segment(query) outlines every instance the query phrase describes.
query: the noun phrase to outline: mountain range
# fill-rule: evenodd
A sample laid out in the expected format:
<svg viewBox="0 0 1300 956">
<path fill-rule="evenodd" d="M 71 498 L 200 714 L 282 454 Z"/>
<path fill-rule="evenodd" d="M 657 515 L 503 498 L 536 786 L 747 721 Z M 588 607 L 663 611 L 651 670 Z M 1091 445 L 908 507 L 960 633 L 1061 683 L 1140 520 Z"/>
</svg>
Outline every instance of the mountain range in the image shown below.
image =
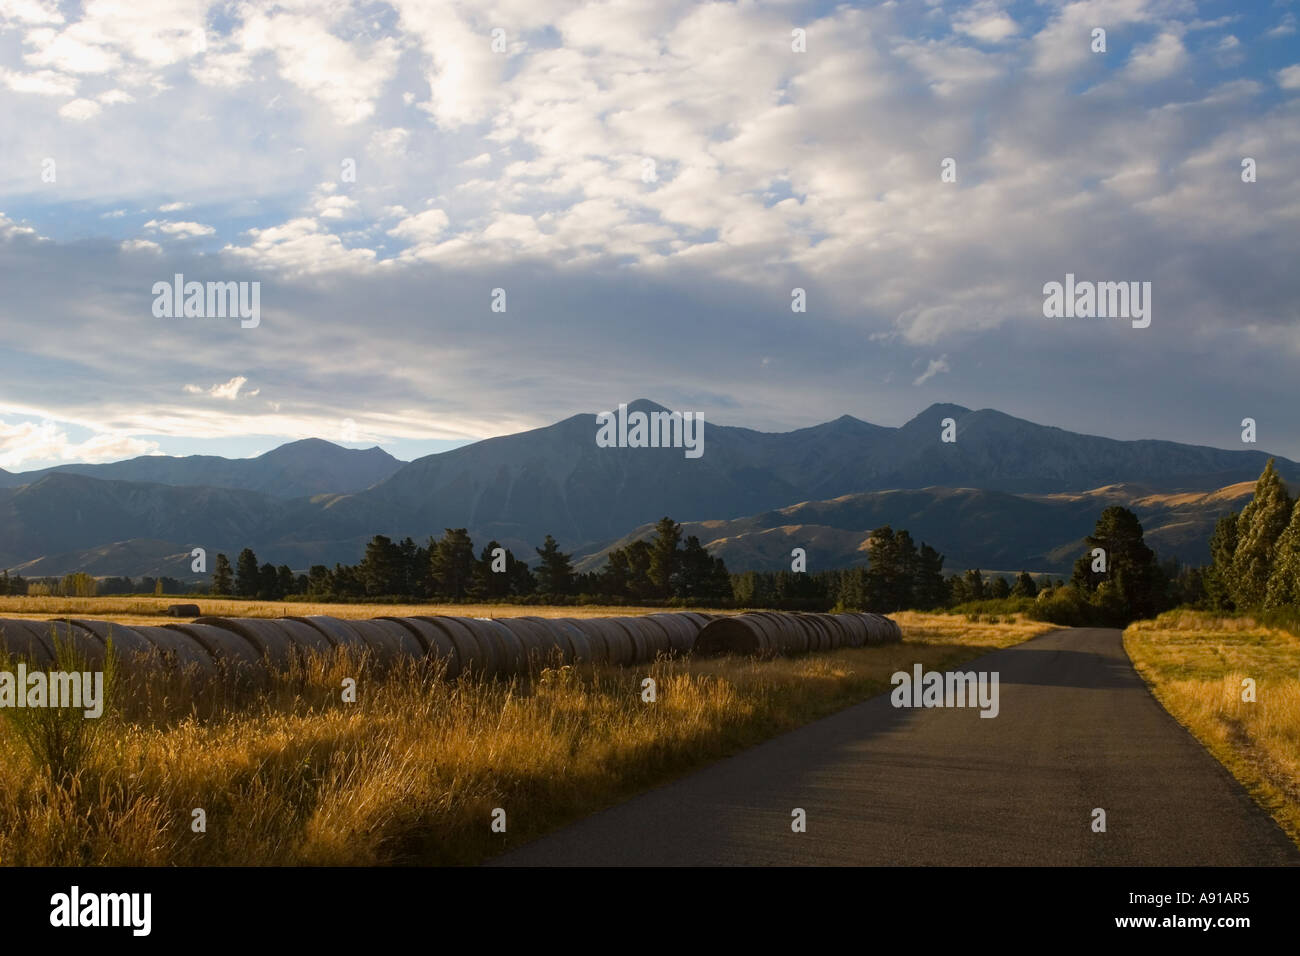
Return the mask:
<svg viewBox="0 0 1300 956">
<path fill-rule="evenodd" d="M 585 568 L 597 567 L 610 546 L 639 535 L 665 513 L 682 522 L 735 570 L 787 567 L 792 546 L 808 548 L 811 568 L 861 563 L 869 530 L 885 523 L 907 528 L 948 556 L 947 568 L 1066 570 L 1102 508 L 1117 502 L 1135 509 L 1161 555 L 1201 562 L 1214 521 L 1226 510 L 1239 508 L 1269 456 L 1256 450 L 1227 450 L 1155 440 L 1123 441 L 1073 433 L 992 411 L 939 403 L 898 428 L 875 425 L 849 416 L 784 434 L 706 423 L 703 456 L 688 459 L 681 448 L 599 448 L 594 414 L 579 414 L 542 428 L 490 439 L 402 464 L 380 449 L 350 450 L 319 440 L 293 442 L 253 459 L 148 456 L 105 465 L 71 465 L 18 474 L 0 473 L 0 564 L 30 576 L 84 570 L 96 574 L 162 574 L 191 579 L 188 552 L 197 546 L 231 555 L 250 545 L 262 559 L 302 570 L 314 563 L 355 562 L 374 533 L 424 540 L 448 527 L 467 527 L 479 546 L 494 538 L 528 558 L 548 532 Z M 1300 482 L 1300 465 L 1278 457 L 1282 477 Z M 956 441 L 941 442 L 944 419 L 954 420 Z M 667 411 L 640 399 L 628 411 Z"/>
</svg>

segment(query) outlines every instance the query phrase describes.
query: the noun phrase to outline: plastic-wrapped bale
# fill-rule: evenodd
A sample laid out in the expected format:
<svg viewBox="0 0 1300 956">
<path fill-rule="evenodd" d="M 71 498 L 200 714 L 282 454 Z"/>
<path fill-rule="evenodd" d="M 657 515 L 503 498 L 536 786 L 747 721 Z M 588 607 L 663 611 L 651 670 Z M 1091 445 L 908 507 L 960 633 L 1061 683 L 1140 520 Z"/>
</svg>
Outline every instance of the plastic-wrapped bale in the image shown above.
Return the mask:
<svg viewBox="0 0 1300 956">
<path fill-rule="evenodd" d="M 874 643 L 890 643 L 900 641 L 902 636 L 901 630 L 895 621 L 885 616 L 873 613 L 864 616 L 870 618 L 875 638 Z"/>
<path fill-rule="evenodd" d="M 53 648 L 48 636 L 41 629 L 43 622 L 20 619 L 0 619 L 0 646 L 8 655 L 25 660 L 33 664 L 46 665 L 54 662 Z"/>
<path fill-rule="evenodd" d="M 535 616 L 521 616 L 513 620 L 531 624 L 543 633 L 550 650 L 546 658 L 548 662 L 554 662 L 557 650 L 560 662 L 565 665 L 573 664 L 576 659 L 576 649 L 570 637 L 569 629 L 555 619 Z"/>
<path fill-rule="evenodd" d="M 276 667 L 287 667 L 295 656 L 295 648 L 300 642 L 310 647 L 322 639 L 318 631 L 306 624 L 291 619 L 231 618 L 209 616 L 197 619 L 192 623 L 225 629 L 243 638 L 253 646 L 267 662 Z"/>
<path fill-rule="evenodd" d="M 444 668 L 444 677 L 452 679 L 459 674 L 459 656 L 455 645 L 442 629 L 426 620 L 415 617 L 398 618 L 389 617 L 385 619 L 399 624 L 411 632 L 423 649 L 423 653 L 426 658 L 441 662 Z"/>
<path fill-rule="evenodd" d="M 666 627 L 652 617 L 635 617 L 627 619 L 635 627 L 639 629 L 644 637 L 647 648 L 647 661 L 652 661 L 662 655 L 667 656 L 671 655 L 673 650 L 671 637 Z"/>
<path fill-rule="evenodd" d="M 449 678 L 471 675 L 476 676 L 486 676 L 489 664 L 495 665 L 498 655 L 485 653 L 484 646 L 490 647 L 492 638 L 476 619 L 436 616 L 417 616 L 416 620 L 427 623 L 439 629 L 443 636 L 455 649 L 454 661 L 449 662 L 447 672 Z"/>
<path fill-rule="evenodd" d="M 422 656 L 423 652 L 417 641 L 406 628 L 396 622 L 379 619 L 348 619 L 348 625 L 357 632 L 376 663 L 383 667 L 390 666 L 406 656 Z M 413 647 L 415 653 L 409 653 Z"/>
<path fill-rule="evenodd" d="M 809 647 L 810 650 L 829 650 L 844 646 L 844 642 L 841 634 L 838 630 L 834 630 L 823 620 L 815 614 L 800 614 L 800 620 L 812 636 Z"/>
<path fill-rule="evenodd" d="M 609 652 L 607 644 L 599 632 L 590 632 L 580 626 L 579 619 L 571 618 L 559 618 L 554 620 L 568 630 L 571 641 L 578 650 L 578 659 L 584 662 L 603 663 L 609 661 Z"/>
<path fill-rule="evenodd" d="M 129 663 L 141 657 L 152 656 L 156 651 L 155 645 L 128 626 L 107 621 L 64 618 L 60 619 L 94 635 L 97 640 L 106 647 L 111 639 L 114 652 L 118 660 Z"/>
<path fill-rule="evenodd" d="M 38 625 L 56 653 L 59 646 L 70 646 L 73 652 L 87 665 L 93 668 L 102 668 L 106 657 L 106 646 L 104 640 L 92 631 L 72 624 L 63 620 L 52 620 L 41 622 L 32 622 Z"/>
<path fill-rule="evenodd" d="M 524 646 L 530 661 L 545 664 L 552 664 L 557 656 L 562 659 L 568 648 L 567 642 L 562 642 L 561 638 L 536 622 L 519 617 L 495 618 L 496 623 L 508 629 L 518 637 Z"/>
<path fill-rule="evenodd" d="M 481 645 L 495 647 L 498 665 L 496 673 L 502 676 L 509 676 L 527 673 L 529 668 L 529 656 L 528 647 L 516 632 L 504 626 L 499 619 L 485 618 L 464 619 L 467 625 L 471 625 Z"/>
<path fill-rule="evenodd" d="M 868 644 L 875 645 L 885 643 L 888 633 L 888 629 L 881 616 L 873 613 L 865 613 L 859 616 L 865 622 L 868 633 Z"/>
<path fill-rule="evenodd" d="M 704 656 L 728 654 L 738 654 L 746 656 L 770 657 L 780 653 L 782 641 L 775 625 L 769 616 L 760 612 L 752 612 L 738 615 L 724 616 L 710 622 L 701 629 L 695 644 L 695 653 Z"/>
<path fill-rule="evenodd" d="M 873 625 L 869 617 L 863 614 L 851 613 L 832 615 L 839 626 L 847 636 L 849 646 L 857 648 L 872 643 Z"/>
<path fill-rule="evenodd" d="M 259 647 L 241 634 L 226 628 L 195 622 L 162 625 L 165 629 L 173 630 L 186 636 L 198 643 L 217 663 L 224 677 L 250 677 L 257 683 L 263 683 L 267 677 L 263 655 Z"/>
<path fill-rule="evenodd" d="M 693 647 L 696 637 L 701 626 L 690 620 L 686 614 L 674 613 L 657 613 L 649 615 L 648 619 L 653 621 L 663 628 L 667 633 L 670 641 L 670 650 L 677 655 L 688 653 Z"/>
<path fill-rule="evenodd" d="M 151 625 L 137 626 L 132 629 L 139 635 L 153 644 L 156 652 L 167 665 L 183 672 L 191 672 L 201 678 L 209 679 L 219 676 L 219 664 L 206 649 L 191 637 L 181 632 L 164 627 Z"/>
<path fill-rule="evenodd" d="M 592 643 L 585 633 L 573 625 L 571 619 L 561 618 L 550 618 L 530 617 L 526 619 L 540 624 L 547 629 L 558 641 L 562 641 L 561 647 L 565 654 L 565 663 L 591 663 L 594 658 Z"/>
<path fill-rule="evenodd" d="M 630 663 L 641 664 L 653 658 L 653 654 L 646 634 L 632 622 L 636 619 L 627 617 L 612 617 L 607 619 L 610 627 L 623 632 L 631 643 L 632 651 Z"/>
<path fill-rule="evenodd" d="M 311 616 L 294 616 L 286 619 L 300 622 L 314 628 L 328 643 L 332 647 L 352 648 L 356 653 L 367 649 L 367 644 L 357 630 L 351 627 L 347 620 L 323 615 L 313 615 Z"/>
<path fill-rule="evenodd" d="M 573 625 L 587 636 L 593 647 L 600 645 L 604 646 L 605 660 L 615 664 L 624 665 L 633 663 L 635 646 L 630 635 L 625 629 L 615 626 L 610 618 L 578 618 L 572 620 Z"/>
<path fill-rule="evenodd" d="M 492 678 L 502 673 L 507 669 L 513 648 L 508 639 L 502 636 L 504 629 L 492 626 L 486 622 L 471 618 L 458 617 L 444 619 L 460 625 L 469 636 L 473 647 L 477 649 L 473 673 L 483 678 Z"/>
</svg>

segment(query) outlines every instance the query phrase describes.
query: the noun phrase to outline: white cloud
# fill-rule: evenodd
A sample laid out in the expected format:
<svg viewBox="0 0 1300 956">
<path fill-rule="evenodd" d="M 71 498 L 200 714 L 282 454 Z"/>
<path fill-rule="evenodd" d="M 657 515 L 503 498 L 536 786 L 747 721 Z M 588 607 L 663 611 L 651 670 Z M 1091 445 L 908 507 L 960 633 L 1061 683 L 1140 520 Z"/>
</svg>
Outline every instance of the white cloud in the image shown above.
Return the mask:
<svg viewBox="0 0 1300 956">
<path fill-rule="evenodd" d="M 124 251 L 133 252 L 137 251 L 157 253 L 161 251 L 161 246 L 157 243 L 148 240 L 138 239 L 132 239 L 121 242 L 120 246 Z"/>
<path fill-rule="evenodd" d="M 912 384 L 915 386 L 920 386 L 938 374 L 949 372 L 951 370 L 945 353 L 938 358 L 930 360 L 924 372 L 915 379 Z"/>
<path fill-rule="evenodd" d="M 100 113 L 102 109 L 99 103 L 92 100 L 82 98 L 70 101 L 59 109 L 58 114 L 63 118 L 78 121 L 82 121 L 92 118 Z"/>
<path fill-rule="evenodd" d="M 108 433 L 96 434 L 81 442 L 71 440 L 66 431 L 54 422 L 47 421 L 10 424 L 0 420 L 0 467 L 10 470 L 17 470 L 30 463 L 41 463 L 53 461 L 83 461 L 87 462 L 108 461 L 156 453 L 159 447 L 157 442 L 138 439 L 127 435 Z"/>
<path fill-rule="evenodd" d="M 989 42 L 1000 42 L 1016 35 L 1019 29 L 1015 21 L 994 2 L 978 2 L 956 15 L 953 22 L 954 29 L 982 41 Z"/>
<path fill-rule="evenodd" d="M 399 224 L 387 231 L 389 235 L 416 244 L 423 244 L 432 242 L 444 233 L 449 224 L 449 218 L 443 210 L 434 208 L 403 219 Z"/>
<path fill-rule="evenodd" d="M 69 96 L 75 94 L 79 83 L 76 77 L 50 70 L 41 70 L 30 72 L 19 72 L 0 68 L 0 84 L 15 92 L 48 95 Z"/>
<path fill-rule="evenodd" d="M 213 235 L 216 229 L 208 225 L 190 221 L 172 221 L 150 220 L 144 224 L 144 228 L 158 230 L 168 235 L 186 239 Z"/>
<path fill-rule="evenodd" d="M 1183 69 L 1188 63 L 1188 55 L 1180 39 L 1172 33 L 1162 33 L 1148 43 L 1135 48 L 1130 57 L 1125 72 L 1130 79 L 1140 82 L 1147 82 L 1166 78 Z"/>
<path fill-rule="evenodd" d="M 191 203 L 178 201 L 164 204 L 158 207 L 157 212 L 166 213 L 181 211 L 190 207 Z"/>
<path fill-rule="evenodd" d="M 1279 87 L 1283 89 L 1290 90 L 1300 89 L 1300 64 L 1295 64 L 1275 72 L 1274 77 Z"/>
<path fill-rule="evenodd" d="M 214 398 L 233 401 L 238 398 L 241 390 L 248 380 L 246 376 L 236 376 L 224 383 L 215 384 L 207 388 L 191 384 L 183 385 L 183 391 L 189 394 L 197 394 L 206 395 Z M 246 393 L 250 397 L 258 395 L 261 389 L 256 389 Z"/>
<path fill-rule="evenodd" d="M 1297 19 L 1294 13 L 1285 13 L 1276 26 L 1267 31 L 1265 35 L 1270 38 L 1279 38 L 1294 35 L 1297 29 Z"/>
</svg>

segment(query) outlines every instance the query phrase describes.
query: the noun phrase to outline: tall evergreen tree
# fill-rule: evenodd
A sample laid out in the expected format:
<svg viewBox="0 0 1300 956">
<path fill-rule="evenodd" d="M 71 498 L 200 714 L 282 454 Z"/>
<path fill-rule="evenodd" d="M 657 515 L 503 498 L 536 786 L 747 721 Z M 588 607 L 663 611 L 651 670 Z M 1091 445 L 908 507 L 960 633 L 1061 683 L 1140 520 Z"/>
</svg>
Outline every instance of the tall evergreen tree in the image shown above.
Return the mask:
<svg viewBox="0 0 1300 956">
<path fill-rule="evenodd" d="M 1252 500 L 1242 511 L 1237 523 L 1237 542 L 1233 559 L 1234 601 L 1239 609 L 1257 608 L 1263 604 L 1269 580 L 1274 546 L 1289 523 L 1292 507 L 1291 499 L 1276 469 L 1274 460 L 1270 459 L 1257 482 Z"/>
<path fill-rule="evenodd" d="M 255 553 L 250 548 L 244 548 L 240 553 L 237 559 L 235 577 L 235 592 L 239 597 L 252 598 L 256 597 L 261 585 L 259 567 Z"/>
<path fill-rule="evenodd" d="M 1145 544 L 1141 523 L 1133 512 L 1120 506 L 1110 506 L 1103 511 L 1097 522 L 1093 533 L 1085 539 L 1088 552 L 1076 561 L 1072 583 L 1088 595 L 1098 594 L 1098 604 L 1105 604 L 1108 611 L 1129 620 L 1154 616 L 1163 600 L 1164 580 L 1154 552 Z M 1096 548 L 1104 549 L 1106 557 L 1106 572 L 1092 572 L 1093 552 Z M 1103 583 L 1107 588 L 1101 593 Z"/>
<path fill-rule="evenodd" d="M 895 603 L 898 579 L 900 574 L 896 536 L 890 524 L 872 530 L 868 547 L 869 564 L 865 576 L 865 609 L 872 612 L 887 613 L 897 610 Z"/>
<path fill-rule="evenodd" d="M 553 536 L 547 534 L 542 547 L 535 549 L 540 559 L 536 574 L 536 586 L 538 591 L 544 594 L 565 595 L 571 592 L 573 581 L 573 571 L 570 555 L 561 552 Z"/>
<path fill-rule="evenodd" d="M 233 569 L 227 556 L 223 552 L 216 555 L 211 592 L 213 596 L 228 596 L 233 593 L 234 583 Z"/>
<path fill-rule="evenodd" d="M 1017 577 L 1011 592 L 1012 596 L 1019 597 L 1027 597 L 1031 598 L 1036 597 L 1038 591 L 1037 586 L 1032 577 L 1026 572 L 1022 570 Z"/>
<path fill-rule="evenodd" d="M 917 557 L 917 568 L 913 591 L 914 604 L 918 609 L 929 610 L 944 606 L 948 597 L 947 588 L 943 575 L 944 556 L 932 547 L 923 542 Z"/>
<path fill-rule="evenodd" d="M 279 600 L 283 595 L 279 590 L 279 576 L 275 566 L 268 562 L 260 565 L 258 578 L 259 582 L 258 590 L 256 595 L 259 600 Z"/>
<path fill-rule="evenodd" d="M 677 571 L 680 554 L 681 526 L 666 516 L 658 521 L 655 528 L 655 535 L 650 544 L 649 565 L 647 572 L 653 596 L 663 598 L 669 597 L 673 591 L 673 580 Z"/>
<path fill-rule="evenodd" d="M 472 542 L 466 528 L 454 529 L 447 528 L 442 538 L 435 543 L 431 541 L 429 573 L 434 593 L 447 599 L 459 600 L 465 597 L 473 581 L 473 570 L 475 561 Z"/>
<path fill-rule="evenodd" d="M 277 597 L 281 599 L 295 593 L 297 584 L 296 579 L 290 567 L 282 564 L 276 568 L 276 585 Z"/>
<path fill-rule="evenodd" d="M 999 575 L 993 578 L 989 591 L 989 597 L 996 599 L 1001 599 L 1009 597 L 1011 593 L 1011 586 L 1005 577 Z"/>
<path fill-rule="evenodd" d="M 1272 557 L 1272 565 L 1264 599 L 1264 608 L 1276 608 L 1300 604 L 1300 505 L 1293 505 L 1290 521 L 1276 542 Z"/>
<path fill-rule="evenodd" d="M 985 599 L 987 596 L 985 582 L 980 569 L 975 568 L 966 570 L 964 581 L 968 595 L 968 600 L 976 601 Z"/>
<path fill-rule="evenodd" d="M 407 595 L 411 593 L 407 588 L 406 571 L 401 548 L 385 535 L 375 535 L 366 546 L 363 558 L 357 570 L 367 596 L 388 596 Z"/>
<path fill-rule="evenodd" d="M 1233 561 L 1237 543 L 1237 526 L 1239 516 L 1237 512 L 1229 512 L 1218 519 L 1210 540 L 1211 563 L 1204 576 L 1205 589 L 1210 607 L 1216 610 L 1231 610 L 1235 608 L 1234 597 Z"/>
</svg>

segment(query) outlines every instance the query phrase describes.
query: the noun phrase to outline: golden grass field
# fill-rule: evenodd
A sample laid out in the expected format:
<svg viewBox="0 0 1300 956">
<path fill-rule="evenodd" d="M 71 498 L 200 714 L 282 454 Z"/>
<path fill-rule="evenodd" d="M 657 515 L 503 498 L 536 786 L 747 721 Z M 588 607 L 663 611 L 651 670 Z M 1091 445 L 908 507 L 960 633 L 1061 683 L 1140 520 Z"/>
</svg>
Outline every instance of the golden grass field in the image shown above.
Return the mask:
<svg viewBox="0 0 1300 956">
<path fill-rule="evenodd" d="M 1250 618 L 1219 618 L 1210 613 L 1175 611 L 1130 626 L 1123 635 L 1129 657 L 1163 706 L 1203 744 L 1272 815 L 1293 840 L 1300 846 L 1300 637 L 1289 632 L 1263 627 Z M 1243 701 L 1243 680 L 1255 680 L 1255 702 Z"/>
<path fill-rule="evenodd" d="M 970 622 L 959 616 L 902 612 L 903 643 L 762 662 L 749 659 L 660 660 L 650 666 L 553 668 L 508 682 L 440 680 L 420 664 L 381 677 L 339 651 L 273 677 L 269 690 L 196 694 L 184 681 L 157 673 L 119 674 L 108 713 L 95 724 L 86 757 L 60 777 L 0 718 L 0 863 L 24 865 L 264 865 L 471 864 L 737 750 L 889 689 L 888 675 L 915 663 L 940 669 L 1053 628 L 1020 620 Z M 412 613 L 589 615 L 637 612 L 631 608 L 441 607 L 250 604 L 198 601 L 206 613 L 375 615 Z M 0 616 L 84 616 L 157 622 L 156 610 L 174 599 L 14 599 L 0 599 Z M 358 702 L 340 702 L 343 678 L 358 678 Z M 507 812 L 507 833 L 491 832 L 491 813 L 498 806 Z M 647 675 L 657 680 L 657 702 L 642 702 L 642 681 Z M 191 830 L 192 810 L 206 811 L 206 833 Z"/>
</svg>

